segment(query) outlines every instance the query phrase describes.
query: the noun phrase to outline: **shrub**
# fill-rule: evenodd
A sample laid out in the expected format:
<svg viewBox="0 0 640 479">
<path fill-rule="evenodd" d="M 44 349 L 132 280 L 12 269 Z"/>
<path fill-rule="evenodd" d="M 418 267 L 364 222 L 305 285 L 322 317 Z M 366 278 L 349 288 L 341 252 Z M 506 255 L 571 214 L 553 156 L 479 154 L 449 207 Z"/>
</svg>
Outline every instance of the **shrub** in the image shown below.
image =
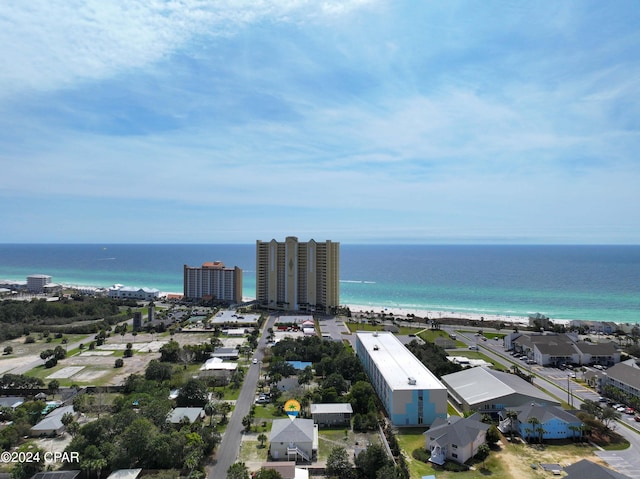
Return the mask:
<svg viewBox="0 0 640 479">
<path fill-rule="evenodd" d="M 422 448 L 416 448 L 418 449 L 414 449 L 412 453 L 412 457 L 417 460 L 426 463 L 428 463 L 430 456 L 426 449 Z"/>
</svg>

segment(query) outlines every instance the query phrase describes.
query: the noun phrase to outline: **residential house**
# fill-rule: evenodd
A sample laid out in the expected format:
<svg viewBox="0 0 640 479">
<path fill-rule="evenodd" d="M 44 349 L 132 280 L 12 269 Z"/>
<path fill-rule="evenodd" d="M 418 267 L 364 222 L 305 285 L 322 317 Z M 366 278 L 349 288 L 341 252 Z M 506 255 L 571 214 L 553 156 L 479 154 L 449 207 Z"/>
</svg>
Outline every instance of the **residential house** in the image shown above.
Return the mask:
<svg viewBox="0 0 640 479">
<path fill-rule="evenodd" d="M 200 371 L 198 375 L 199 378 L 215 378 L 220 379 L 225 383 L 227 383 L 233 373 L 237 368 L 239 364 L 232 362 L 226 362 L 217 356 L 208 360 L 200 367 Z"/>
<path fill-rule="evenodd" d="M 435 420 L 429 430 L 424 433 L 426 441 L 426 448 L 431 454 L 429 461 L 439 465 L 444 464 L 445 460 L 451 460 L 462 464 L 477 454 L 479 446 L 486 442 L 486 433 L 490 426 L 475 419 L 452 416 L 446 419 L 439 418 Z"/>
<path fill-rule="evenodd" d="M 61 407 L 58 407 L 54 409 L 45 416 L 45 418 L 31 428 L 31 436 L 53 436 L 62 434 L 65 430 L 65 426 L 62 422 L 62 417 L 67 413 L 72 414 L 75 419 L 76 414 L 73 406 L 65 406 Z"/>
<path fill-rule="evenodd" d="M 8 396 L 4 397 L 0 397 L 0 407 L 8 407 L 15 410 L 17 407 L 24 403 L 25 399 L 24 397 Z"/>
<path fill-rule="evenodd" d="M 139 468 L 133 469 L 121 469 L 113 471 L 106 479 L 137 479 L 140 475 L 143 469 Z"/>
<path fill-rule="evenodd" d="M 318 448 L 318 428 L 311 419 L 291 418 L 285 419 L 277 419 L 273 420 L 270 436 L 270 457 L 275 461 L 295 461 L 312 462 L 315 458 Z"/>
<path fill-rule="evenodd" d="M 39 472 L 33 475 L 30 479 L 74 479 L 80 474 L 81 470 L 58 470 L 54 471 L 45 471 Z"/>
<path fill-rule="evenodd" d="M 583 459 L 563 469 L 567 474 L 564 479 L 630 479 L 630 477 L 603 466 L 590 461 L 586 459 Z"/>
<path fill-rule="evenodd" d="M 260 469 L 270 469 L 274 470 L 279 473 L 282 477 L 282 479 L 309 479 L 309 473 L 308 469 L 296 467 L 296 463 L 293 461 L 287 461 L 285 462 L 270 462 L 262 463 Z"/>
<path fill-rule="evenodd" d="M 326 403 L 322 404 L 311 404 L 310 408 L 313 421 L 321 427 L 350 427 L 353 410 L 350 403 Z"/>
<path fill-rule="evenodd" d="M 557 439 L 564 439 L 582 436 L 581 430 L 582 423 L 577 417 L 558 406 L 542 406 L 534 403 L 532 404 L 525 404 L 520 407 L 509 409 L 517 412 L 517 419 L 512 420 L 509 416 L 508 410 L 503 410 L 499 412 L 499 423 L 498 427 L 502 433 L 507 433 L 511 431 L 516 432 L 523 438 L 539 437 L 538 427 L 543 429 L 542 440 Z M 535 417 L 539 424 L 534 424 L 528 421 Z"/>
<path fill-rule="evenodd" d="M 193 407 L 175 407 L 167 416 L 167 422 L 174 424 L 180 424 L 183 420 L 187 420 L 190 424 L 203 418 L 205 414 L 203 408 Z"/>
</svg>

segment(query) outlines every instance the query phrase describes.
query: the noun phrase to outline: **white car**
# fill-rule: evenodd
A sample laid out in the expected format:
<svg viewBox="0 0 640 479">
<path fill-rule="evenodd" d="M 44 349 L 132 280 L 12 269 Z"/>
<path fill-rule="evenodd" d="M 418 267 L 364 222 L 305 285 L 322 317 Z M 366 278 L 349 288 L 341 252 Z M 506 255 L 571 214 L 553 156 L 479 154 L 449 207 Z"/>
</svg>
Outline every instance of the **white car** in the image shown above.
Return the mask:
<svg viewBox="0 0 640 479">
<path fill-rule="evenodd" d="M 258 362 L 258 361 L 255 357 L 252 361 L 253 364 L 257 364 Z"/>
</svg>

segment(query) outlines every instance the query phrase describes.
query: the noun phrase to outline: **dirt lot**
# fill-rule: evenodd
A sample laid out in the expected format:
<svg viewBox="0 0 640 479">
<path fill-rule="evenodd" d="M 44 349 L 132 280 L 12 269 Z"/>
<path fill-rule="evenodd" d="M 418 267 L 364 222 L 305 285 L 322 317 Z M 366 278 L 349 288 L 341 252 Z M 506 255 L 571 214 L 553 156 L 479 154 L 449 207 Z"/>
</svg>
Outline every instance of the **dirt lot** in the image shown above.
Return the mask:
<svg viewBox="0 0 640 479">
<path fill-rule="evenodd" d="M 505 443 L 497 454 L 499 460 L 504 466 L 509 477 L 520 478 L 534 478 L 551 477 L 552 473 L 541 469 L 539 464 L 559 464 L 564 467 L 574 463 L 586 457 L 591 461 L 607 465 L 593 454 L 593 447 L 586 445 L 571 444 L 559 445 L 530 445 L 521 443 L 509 444 Z M 532 469 L 532 464 L 536 464 L 536 469 Z"/>
</svg>

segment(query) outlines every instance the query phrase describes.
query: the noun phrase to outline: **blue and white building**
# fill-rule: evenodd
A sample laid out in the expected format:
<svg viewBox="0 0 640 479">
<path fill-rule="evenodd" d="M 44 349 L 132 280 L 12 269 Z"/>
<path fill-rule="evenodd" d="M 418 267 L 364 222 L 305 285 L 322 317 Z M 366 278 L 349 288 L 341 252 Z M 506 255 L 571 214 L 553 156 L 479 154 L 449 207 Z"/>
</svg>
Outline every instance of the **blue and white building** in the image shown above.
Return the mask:
<svg viewBox="0 0 640 479">
<path fill-rule="evenodd" d="M 407 426 L 430 425 L 438 418 L 447 419 L 447 389 L 429 369 L 423 364 L 390 332 L 357 332 L 356 337 L 356 352 L 393 425 L 398 426 Z"/>
</svg>

